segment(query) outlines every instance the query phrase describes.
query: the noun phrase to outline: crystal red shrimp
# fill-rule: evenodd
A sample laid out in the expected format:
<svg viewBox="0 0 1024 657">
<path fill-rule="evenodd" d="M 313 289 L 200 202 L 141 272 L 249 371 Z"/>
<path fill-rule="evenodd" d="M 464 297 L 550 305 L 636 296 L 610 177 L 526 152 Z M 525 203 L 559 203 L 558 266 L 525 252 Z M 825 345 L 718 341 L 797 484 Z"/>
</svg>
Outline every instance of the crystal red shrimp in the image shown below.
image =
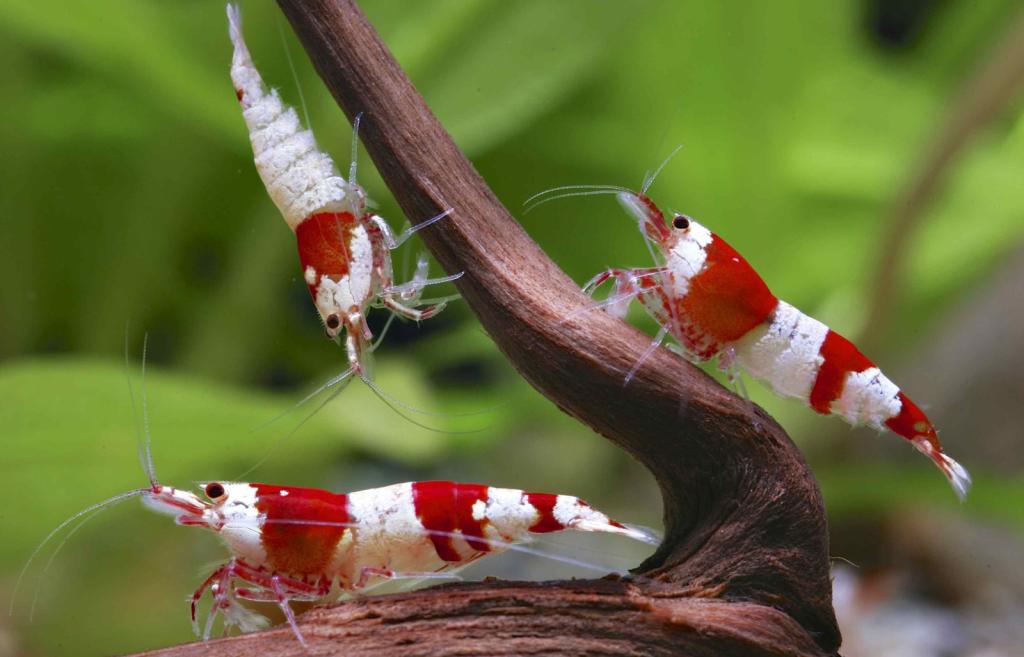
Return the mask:
<svg viewBox="0 0 1024 657">
<path fill-rule="evenodd" d="M 354 122 L 353 155 L 349 179 L 342 178 L 329 154 L 319 150 L 311 131 L 302 129 L 296 110 L 284 104 L 276 90 L 267 90 L 243 39 L 238 7 L 227 5 L 229 32 L 234 49 L 230 73 L 250 136 L 256 167 L 272 200 L 296 236 L 302 273 L 329 338 L 339 341 L 343 332 L 350 373 L 368 379 L 374 340 L 365 320 L 370 307 L 383 307 L 400 316 L 417 321 L 430 318 L 445 308 L 446 300 L 421 308 L 420 296 L 425 286 L 455 280 L 462 274 L 427 279 L 427 261 L 421 257 L 413 280 L 404 284 L 394 284 L 390 253 L 415 232 L 449 215 L 451 209 L 395 236 L 384 219 L 367 210 L 367 196 L 355 179 L 355 148 L 359 118 Z"/>
<path fill-rule="evenodd" d="M 68 526 L 64 541 L 99 510 L 136 496 L 150 509 L 173 517 L 178 525 L 204 528 L 218 534 L 232 555 L 200 584 L 190 599 L 192 623 L 197 634 L 208 640 L 217 616 L 222 616 L 226 631 L 233 625 L 246 632 L 265 626 L 267 619 L 239 601 L 277 603 L 300 642 L 305 643 L 290 606 L 292 600 L 316 601 L 335 594 L 365 592 L 371 584 L 392 579 L 423 579 L 451 577 L 454 571 L 474 561 L 507 550 L 535 552 L 520 545 L 532 535 L 567 530 L 616 534 L 656 546 L 660 540 L 649 530 L 621 524 L 576 497 L 446 481 L 409 482 L 342 494 L 319 489 L 245 482 L 211 482 L 200 485 L 203 495 L 159 483 L 152 455 L 145 388 L 142 392 L 142 430 L 137 453 L 150 485 L 114 496 L 76 513 L 50 532 L 33 552 L 18 577 L 12 592 L 12 610 L 21 582 L 41 550 Z M 208 590 L 213 600 L 203 629 L 198 628 L 197 607 Z M 548 558 L 597 569 L 571 558 L 547 554 Z M 128 382 L 134 411 L 134 393 Z M 63 543 L 50 556 L 52 562 Z"/>
<path fill-rule="evenodd" d="M 318 600 L 338 592 L 357 592 L 382 579 L 436 578 L 490 554 L 500 553 L 532 534 L 570 530 L 612 533 L 649 543 L 655 542 L 649 532 L 617 523 L 576 497 L 443 481 L 402 483 L 340 495 L 325 490 L 254 483 L 211 482 L 204 485 L 205 500 L 192 493 L 157 485 L 143 495 L 143 502 L 152 509 L 174 516 L 178 524 L 203 527 L 220 535 L 233 557 L 209 576 L 191 597 L 193 624 L 199 603 L 208 589 L 214 599 L 203 634 L 206 639 L 217 614 L 222 614 L 226 625 L 237 625 L 244 631 L 258 627 L 263 620 L 238 600 L 273 602 L 279 604 L 300 641 L 304 641 L 289 606 L 289 600 Z"/>
<path fill-rule="evenodd" d="M 197 635 L 209 640 L 217 615 L 222 615 L 225 631 L 235 625 L 244 633 L 266 626 L 266 619 L 239 601 L 277 603 L 299 641 L 306 644 L 289 603 L 295 600 L 316 601 L 341 593 L 359 593 L 380 580 L 448 578 L 458 569 L 481 558 L 510 549 L 531 552 L 517 544 L 536 534 L 570 530 L 617 534 L 652 545 L 659 541 L 650 531 L 618 523 L 577 497 L 444 481 L 409 482 L 344 494 L 318 489 L 256 483 L 212 482 L 202 485 L 203 495 L 159 483 L 153 468 L 148 437 L 139 455 L 151 483 L 148 487 L 122 493 L 73 515 L 49 534 L 30 557 L 16 583 L 11 606 L 21 580 L 42 547 L 65 528 L 103 508 L 131 497 L 139 497 L 148 508 L 174 517 L 177 524 L 206 528 L 219 536 L 233 555 L 201 583 L 190 598 L 192 624 Z M 203 629 L 199 628 L 197 607 L 208 590 L 213 600 Z M 561 560 L 584 566 L 571 558 Z"/>
<path fill-rule="evenodd" d="M 640 192 L 618 187 L 599 186 L 563 187 L 535 196 L 533 206 L 565 195 L 614 194 L 622 206 L 639 222 L 640 231 L 654 250 L 658 267 L 638 269 L 610 269 L 595 276 L 583 289 L 590 293 L 607 280 L 614 280 L 614 290 L 603 306 L 622 317 L 630 301 L 636 298 L 663 328 L 651 343 L 652 351 L 668 333 L 677 340 L 684 355 L 696 362 L 718 357 L 721 366 L 735 376 L 736 367 L 767 383 L 777 395 L 802 399 L 820 414 L 836 414 L 853 425 L 867 425 L 881 431 L 886 429 L 906 439 L 938 466 L 962 500 L 972 484 L 967 470 L 943 452 L 936 430 L 923 411 L 847 339 L 774 295 L 753 267 L 723 239 L 686 215 L 674 214 L 668 219 L 645 193 L 653 178 L 648 178 Z"/>
</svg>

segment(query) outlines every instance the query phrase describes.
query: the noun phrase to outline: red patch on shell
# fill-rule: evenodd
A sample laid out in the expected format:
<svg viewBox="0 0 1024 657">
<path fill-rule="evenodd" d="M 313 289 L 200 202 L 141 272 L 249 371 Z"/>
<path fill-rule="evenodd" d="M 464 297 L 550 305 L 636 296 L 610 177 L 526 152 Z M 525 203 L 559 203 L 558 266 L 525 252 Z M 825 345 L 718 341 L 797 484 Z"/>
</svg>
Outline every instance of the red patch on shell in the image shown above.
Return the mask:
<svg viewBox="0 0 1024 657">
<path fill-rule="evenodd" d="M 536 533 L 545 533 L 563 530 L 565 527 L 554 517 L 553 510 L 557 502 L 557 495 L 553 494 L 539 493 L 527 493 L 527 501 L 538 511 L 538 519 L 530 526 L 529 531 Z"/>
<path fill-rule="evenodd" d="M 706 258 L 704 268 L 695 276 L 690 279 L 688 291 L 680 301 L 681 316 L 693 324 L 715 344 L 720 345 L 738 340 L 771 316 L 779 302 L 761 278 L 743 257 L 717 235 L 713 235 L 711 241 L 705 248 Z"/>
<path fill-rule="evenodd" d="M 312 215 L 303 220 L 295 229 L 299 254 L 303 275 L 309 266 L 316 272 L 317 282 L 308 286 L 315 299 L 320 276 L 327 275 L 335 281 L 348 274 L 351 260 L 351 251 L 349 244 L 353 228 L 357 225 L 356 217 L 350 213 L 342 213 L 320 213 Z"/>
<path fill-rule="evenodd" d="M 899 414 L 885 421 L 885 425 L 893 432 L 909 440 L 923 439 L 932 445 L 935 454 L 941 453 L 942 450 L 933 426 L 922 410 L 902 392 L 898 392 L 898 398 L 901 403 L 901 408 Z"/>
<path fill-rule="evenodd" d="M 296 488 L 254 483 L 257 497 L 256 508 L 267 517 L 260 534 L 272 571 L 294 575 L 324 575 L 339 542 L 348 528 L 349 518 L 346 495 L 341 495 L 318 489 Z M 303 520 L 313 524 L 302 524 Z"/>
<path fill-rule="evenodd" d="M 848 339 L 829 329 L 819 351 L 820 356 L 824 359 L 819 368 L 808 402 L 814 410 L 823 414 L 829 414 L 832 402 L 839 398 L 842 394 L 847 374 L 863 371 L 875 366 Z"/>
<path fill-rule="evenodd" d="M 473 516 L 473 506 L 478 501 L 486 502 L 489 495 L 487 486 L 476 484 L 466 484 L 447 481 L 427 481 L 412 483 L 415 512 L 433 544 L 438 555 L 443 561 L 454 562 L 464 561 L 452 545 L 452 533 L 458 529 L 472 548 L 481 552 L 490 551 L 491 547 L 486 541 L 482 540 L 486 519 L 476 520 Z"/>
</svg>

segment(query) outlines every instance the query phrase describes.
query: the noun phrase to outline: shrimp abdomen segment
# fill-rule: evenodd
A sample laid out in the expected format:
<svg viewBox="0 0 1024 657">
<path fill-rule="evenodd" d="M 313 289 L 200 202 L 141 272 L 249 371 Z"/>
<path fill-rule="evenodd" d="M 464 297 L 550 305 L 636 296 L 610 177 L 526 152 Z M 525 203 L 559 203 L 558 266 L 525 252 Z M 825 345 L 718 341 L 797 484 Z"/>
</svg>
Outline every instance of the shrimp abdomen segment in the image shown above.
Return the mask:
<svg viewBox="0 0 1024 657">
<path fill-rule="evenodd" d="M 899 389 L 866 357 L 848 340 L 784 301 L 779 301 L 778 306 L 768 322 L 749 333 L 733 345 L 735 361 L 752 376 L 768 382 L 778 395 L 803 399 L 818 413 L 839 415 L 854 425 L 866 424 L 882 430 L 887 420 L 898 415 L 900 408 Z"/>
<path fill-rule="evenodd" d="M 444 481 L 429 481 L 412 483 L 417 515 L 435 546 L 438 556 L 445 561 L 466 560 L 466 554 L 457 548 L 462 542 L 478 552 L 502 551 L 512 543 L 526 539 L 530 533 L 546 533 L 565 530 L 593 531 L 619 533 L 646 540 L 574 496 L 527 492 L 520 490 Z M 456 538 L 451 535 L 456 531 L 462 535 Z"/>
<path fill-rule="evenodd" d="M 809 397 L 817 379 L 822 360 L 820 353 L 822 345 L 829 330 L 827 326 L 783 301 L 779 301 L 776 309 L 770 320 L 750 331 L 733 345 L 735 362 L 752 376 L 768 383 L 777 394 L 806 401 Z"/>
<path fill-rule="evenodd" d="M 319 150 L 311 131 L 302 129 L 295 109 L 284 105 L 275 89 L 268 91 L 261 76 L 255 67 L 241 33 L 240 18 L 235 7 L 228 5 L 229 33 L 234 47 L 231 74 L 237 97 L 243 109 L 243 116 L 249 131 L 257 169 L 272 199 L 293 231 L 308 216 L 321 210 L 345 210 L 349 200 L 349 184 L 340 176 L 331 157 Z"/>
<path fill-rule="evenodd" d="M 838 415 L 853 425 L 867 425 L 879 430 L 887 429 L 906 439 L 935 462 L 962 498 L 970 484 L 969 476 L 958 464 L 943 453 L 934 427 L 923 411 L 848 340 L 819 321 L 806 315 L 786 302 L 780 301 L 770 321 L 733 344 L 734 361 L 753 376 L 767 382 L 778 395 L 803 399 L 818 413 Z"/>
</svg>

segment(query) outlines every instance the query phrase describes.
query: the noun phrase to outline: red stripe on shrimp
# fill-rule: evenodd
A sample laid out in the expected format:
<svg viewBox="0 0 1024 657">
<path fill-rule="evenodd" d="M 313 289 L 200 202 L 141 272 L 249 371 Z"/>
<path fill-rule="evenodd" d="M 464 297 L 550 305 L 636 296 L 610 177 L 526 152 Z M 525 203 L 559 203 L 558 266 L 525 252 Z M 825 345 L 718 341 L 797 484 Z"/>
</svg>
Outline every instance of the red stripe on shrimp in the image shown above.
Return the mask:
<svg viewBox="0 0 1024 657">
<path fill-rule="evenodd" d="M 304 273 L 310 266 L 315 273 L 317 282 L 323 274 L 338 280 L 348 274 L 351 257 L 349 245 L 351 233 L 357 222 L 356 218 L 350 213 L 319 213 L 306 218 L 297 226 L 295 231 L 301 265 Z M 317 284 L 308 284 L 315 298 Z"/>
<path fill-rule="evenodd" d="M 526 493 L 527 500 L 536 510 L 538 514 L 538 519 L 530 526 L 529 531 L 535 533 L 545 533 L 563 530 L 565 526 L 557 520 L 554 514 L 554 509 L 557 503 L 558 495 L 542 493 Z"/>
<path fill-rule="evenodd" d="M 474 514 L 474 506 L 478 502 L 487 503 L 489 486 L 474 484 L 459 484 L 449 481 L 428 481 L 412 483 L 415 512 L 433 544 L 439 558 L 450 563 L 465 560 L 453 546 L 451 533 L 459 530 L 473 549 L 483 552 L 490 551 L 490 545 L 482 538 L 486 520 L 483 513 L 478 520 Z"/>
<path fill-rule="evenodd" d="M 318 489 L 300 488 L 254 483 L 252 487 L 256 490 L 256 509 L 267 518 L 261 529 L 261 541 L 273 571 L 295 575 L 321 575 L 326 572 L 339 542 L 347 530 L 345 526 L 350 520 L 348 510 L 347 496 Z M 305 520 L 314 524 L 302 524 Z"/>
<path fill-rule="evenodd" d="M 808 400 L 811 407 L 820 414 L 830 414 L 831 404 L 842 395 L 847 375 L 851 373 L 861 372 L 876 366 L 866 357 L 848 340 L 829 329 L 818 353 L 823 358 Z"/>
<path fill-rule="evenodd" d="M 897 394 L 901 405 L 899 414 L 885 421 L 885 425 L 895 433 L 911 441 L 924 440 L 931 445 L 935 453 L 941 453 L 941 448 L 934 427 L 920 408 L 902 392 Z"/>
<path fill-rule="evenodd" d="M 769 319 L 777 306 L 778 300 L 748 262 L 726 242 L 716 235 L 712 235 L 712 241 L 705 247 L 706 259 L 704 269 L 690 280 L 687 292 L 679 301 L 681 308 L 681 316 L 697 326 L 717 345 L 733 342 L 741 338 L 754 328 Z"/>
</svg>

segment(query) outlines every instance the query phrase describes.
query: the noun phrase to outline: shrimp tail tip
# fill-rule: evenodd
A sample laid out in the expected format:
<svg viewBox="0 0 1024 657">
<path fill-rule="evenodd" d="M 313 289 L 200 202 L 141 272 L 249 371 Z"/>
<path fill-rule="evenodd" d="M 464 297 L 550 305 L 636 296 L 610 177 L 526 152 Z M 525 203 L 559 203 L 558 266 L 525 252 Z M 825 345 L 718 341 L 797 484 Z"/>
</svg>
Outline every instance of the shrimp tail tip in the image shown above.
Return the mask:
<svg viewBox="0 0 1024 657">
<path fill-rule="evenodd" d="M 241 18 L 239 6 L 229 2 L 226 6 L 226 12 L 228 21 L 229 35 L 231 41 L 235 49 L 235 59 L 247 59 L 248 55 L 241 29 Z"/>
<path fill-rule="evenodd" d="M 939 454 L 937 463 L 949 481 L 960 501 L 964 502 L 972 484 L 971 477 L 967 470 L 956 461 L 950 457 L 944 454 Z"/>
<path fill-rule="evenodd" d="M 942 452 L 937 442 L 931 441 L 924 437 L 918 437 L 912 441 L 912 445 L 920 452 L 929 457 L 943 473 L 949 481 L 960 501 L 963 502 L 972 485 L 972 481 L 970 475 L 965 468 L 952 458 Z"/>
<path fill-rule="evenodd" d="M 240 33 L 240 25 L 241 21 L 239 7 L 235 4 L 231 3 L 227 3 L 226 8 L 226 12 L 229 24 L 229 29 L 233 39 L 237 37 Z"/>
<path fill-rule="evenodd" d="M 605 522 L 593 520 L 579 520 L 572 524 L 571 528 L 579 531 L 611 533 L 622 535 L 637 541 L 656 546 L 661 544 L 661 538 L 655 531 L 648 528 L 635 525 L 627 525 L 611 521 Z"/>
<path fill-rule="evenodd" d="M 626 535 L 635 540 L 654 546 L 659 546 L 662 541 L 662 536 L 656 531 L 650 528 L 638 525 L 630 524 L 623 524 L 623 527 L 626 531 Z"/>
</svg>

